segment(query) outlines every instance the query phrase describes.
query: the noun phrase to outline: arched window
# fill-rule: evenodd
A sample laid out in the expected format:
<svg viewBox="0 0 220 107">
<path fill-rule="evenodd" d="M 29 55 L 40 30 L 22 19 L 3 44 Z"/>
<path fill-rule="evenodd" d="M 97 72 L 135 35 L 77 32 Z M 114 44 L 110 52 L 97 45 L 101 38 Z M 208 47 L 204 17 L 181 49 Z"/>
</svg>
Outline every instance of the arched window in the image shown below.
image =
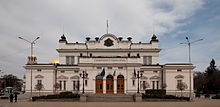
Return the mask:
<svg viewBox="0 0 220 107">
<path fill-rule="evenodd" d="M 118 79 L 124 79 L 124 76 L 122 75 L 117 76 Z"/>
<path fill-rule="evenodd" d="M 103 79 L 103 77 L 99 75 L 98 76 L 97 74 L 96 79 Z"/>
<path fill-rule="evenodd" d="M 111 75 L 109 75 L 105 78 L 109 79 L 113 79 L 113 76 Z"/>
</svg>

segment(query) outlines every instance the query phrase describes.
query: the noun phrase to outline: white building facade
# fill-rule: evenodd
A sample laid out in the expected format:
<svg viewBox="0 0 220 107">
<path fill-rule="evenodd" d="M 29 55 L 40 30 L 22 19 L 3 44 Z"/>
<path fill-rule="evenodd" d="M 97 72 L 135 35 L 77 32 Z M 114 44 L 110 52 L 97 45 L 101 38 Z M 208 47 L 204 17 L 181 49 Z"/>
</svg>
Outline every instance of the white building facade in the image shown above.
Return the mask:
<svg viewBox="0 0 220 107">
<path fill-rule="evenodd" d="M 36 56 L 31 55 L 28 62 L 25 66 L 26 71 L 26 75 L 25 86 L 26 93 L 29 93 L 31 89 L 31 64 L 32 62 L 32 81 L 33 93 L 39 93 L 35 88 L 35 84 L 42 84 L 44 88 L 41 91 L 41 93 L 50 94 L 58 92 L 69 91 L 76 93 L 81 93 L 83 89 L 83 81 L 82 74 L 84 70 L 86 76 L 84 79 L 84 87 L 85 93 L 89 93 L 93 94 L 97 93 L 110 94 L 132 94 L 137 93 L 138 89 L 138 80 L 137 75 L 139 71 L 140 77 L 140 92 L 145 94 L 145 90 L 149 90 L 154 89 L 154 90 L 165 89 L 167 94 L 176 95 L 180 95 L 180 91 L 177 87 L 177 84 L 183 82 L 189 87 L 183 90 L 184 96 L 189 96 L 190 90 L 190 76 L 191 74 L 191 91 L 193 95 L 193 73 L 189 74 L 195 67 L 191 64 L 168 64 L 160 65 L 158 60 L 159 58 L 159 53 L 161 49 L 158 48 L 158 38 L 154 35 L 149 43 L 133 43 L 131 36 L 124 40 L 120 37 L 118 38 L 114 35 L 110 34 L 106 34 L 99 38 L 97 37 L 92 41 L 88 36 L 85 43 L 68 43 L 64 34 L 59 41 L 59 48 L 56 50 L 59 54 L 59 58 L 53 60 L 47 64 L 37 63 L 37 59 Z M 55 84 L 59 86 L 55 88 Z"/>
</svg>

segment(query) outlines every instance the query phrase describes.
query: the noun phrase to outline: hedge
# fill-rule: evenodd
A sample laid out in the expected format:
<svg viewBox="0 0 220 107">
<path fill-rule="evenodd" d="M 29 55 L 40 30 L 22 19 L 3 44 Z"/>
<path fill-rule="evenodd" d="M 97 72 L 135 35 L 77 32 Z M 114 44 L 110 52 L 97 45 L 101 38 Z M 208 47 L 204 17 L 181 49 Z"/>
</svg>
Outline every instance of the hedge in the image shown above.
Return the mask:
<svg viewBox="0 0 220 107">
<path fill-rule="evenodd" d="M 166 94 L 166 90 L 159 89 L 157 90 L 153 90 L 149 89 L 151 90 L 146 90 L 145 93 L 149 95 L 165 95 Z"/>
<path fill-rule="evenodd" d="M 218 95 L 212 97 L 212 99 L 220 99 L 220 94 L 216 94 Z"/>
<path fill-rule="evenodd" d="M 80 98 L 80 95 L 78 94 L 74 94 L 71 92 L 72 93 L 68 92 L 62 92 L 62 93 L 54 95 L 50 95 L 44 96 L 33 97 L 32 100 L 35 101 L 37 99 L 67 99 L 76 98 Z"/>
<path fill-rule="evenodd" d="M 189 97 L 178 97 L 171 95 L 167 95 L 153 94 L 155 95 L 151 94 L 152 95 L 146 94 L 142 94 L 142 98 L 145 99 L 153 99 L 151 98 L 156 99 L 176 99 L 185 100 L 189 101 Z"/>
</svg>

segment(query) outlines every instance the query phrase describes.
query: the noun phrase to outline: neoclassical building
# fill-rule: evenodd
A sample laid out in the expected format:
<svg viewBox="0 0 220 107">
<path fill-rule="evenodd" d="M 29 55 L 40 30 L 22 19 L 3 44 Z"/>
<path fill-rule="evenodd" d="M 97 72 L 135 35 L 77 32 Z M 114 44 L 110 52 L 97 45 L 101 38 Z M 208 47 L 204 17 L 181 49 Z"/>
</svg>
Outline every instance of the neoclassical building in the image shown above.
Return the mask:
<svg viewBox="0 0 220 107">
<path fill-rule="evenodd" d="M 121 37 L 117 37 L 112 34 L 104 34 L 103 36 L 94 38 L 94 41 L 87 36 L 85 43 L 69 43 L 64 35 L 62 35 L 59 41 L 59 48 L 55 50 L 59 53 L 59 58 L 53 60 L 49 63 L 37 63 L 37 56 L 31 55 L 28 58 L 28 63 L 24 67 L 26 70 L 26 78 L 25 82 L 26 88 L 26 93 L 30 93 L 31 75 L 30 70 L 32 62 L 32 81 L 33 93 L 39 92 L 34 88 L 36 84 L 42 84 L 44 87 L 40 93 L 51 94 L 56 92 L 71 91 L 75 93 L 81 93 L 83 89 L 83 83 L 82 72 L 84 71 L 86 76 L 84 80 L 85 93 L 90 93 L 117 94 L 121 93 L 126 94 L 130 94 L 137 93 L 138 85 L 138 80 L 137 75 L 139 70 L 140 76 L 140 92 L 143 93 L 147 90 L 152 89 L 166 89 L 167 94 L 177 95 L 181 91 L 177 88 L 177 84 L 183 82 L 189 87 L 183 91 L 184 95 L 188 97 L 190 90 L 190 76 L 191 74 L 191 90 L 193 90 L 193 73 L 190 74 L 190 70 L 192 71 L 195 67 L 191 64 L 183 63 L 177 63 L 160 65 L 158 60 L 161 49 L 158 48 L 158 40 L 156 36 L 157 35 L 153 35 L 149 43 L 133 43 L 131 37 L 128 37 L 126 40 Z M 55 84 L 59 86 L 55 88 Z"/>
</svg>

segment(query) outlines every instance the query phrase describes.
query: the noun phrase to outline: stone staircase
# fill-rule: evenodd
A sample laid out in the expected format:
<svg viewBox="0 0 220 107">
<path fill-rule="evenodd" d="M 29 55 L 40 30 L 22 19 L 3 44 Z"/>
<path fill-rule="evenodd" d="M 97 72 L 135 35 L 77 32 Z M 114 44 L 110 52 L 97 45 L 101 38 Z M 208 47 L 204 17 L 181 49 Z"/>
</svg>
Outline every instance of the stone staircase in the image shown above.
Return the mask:
<svg viewBox="0 0 220 107">
<path fill-rule="evenodd" d="M 133 102 L 134 100 L 133 95 L 119 94 L 92 94 L 87 96 L 87 101 L 90 102 Z"/>
</svg>

